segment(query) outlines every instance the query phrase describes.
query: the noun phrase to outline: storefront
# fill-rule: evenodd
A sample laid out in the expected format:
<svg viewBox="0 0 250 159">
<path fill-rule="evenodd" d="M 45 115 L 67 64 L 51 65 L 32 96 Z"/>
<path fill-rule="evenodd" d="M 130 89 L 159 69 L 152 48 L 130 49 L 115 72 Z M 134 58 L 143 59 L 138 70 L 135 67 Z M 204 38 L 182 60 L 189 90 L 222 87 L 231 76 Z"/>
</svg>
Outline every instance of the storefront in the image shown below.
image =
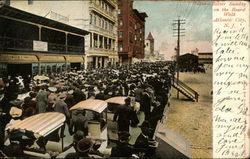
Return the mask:
<svg viewBox="0 0 250 159">
<path fill-rule="evenodd" d="M 85 62 L 84 58 L 85 60 L 84 56 L 80 56 L 79 54 L 79 56 L 75 55 L 76 56 L 65 56 L 66 60 L 66 61 L 69 65 L 71 71 L 74 71 L 72 70 L 76 71 L 83 70 L 84 68 L 84 62 Z"/>
<path fill-rule="evenodd" d="M 5 6 L 0 7 L 0 76 L 13 75 L 32 75 L 43 74 L 49 75 L 55 73 L 60 73 L 65 71 L 69 72 L 73 69 L 77 71 L 84 69 L 85 37 L 89 32 L 72 26 L 49 19 L 26 12 L 9 6 Z"/>
<path fill-rule="evenodd" d="M 0 74 L 2 75 L 6 75 L 8 72 L 8 75 L 31 75 L 32 73 L 32 63 L 38 63 L 38 59 L 37 56 L 33 55 L 15 54 L 0 54 L 0 60 L 1 66 L 0 64 L 1 70 Z"/>
</svg>

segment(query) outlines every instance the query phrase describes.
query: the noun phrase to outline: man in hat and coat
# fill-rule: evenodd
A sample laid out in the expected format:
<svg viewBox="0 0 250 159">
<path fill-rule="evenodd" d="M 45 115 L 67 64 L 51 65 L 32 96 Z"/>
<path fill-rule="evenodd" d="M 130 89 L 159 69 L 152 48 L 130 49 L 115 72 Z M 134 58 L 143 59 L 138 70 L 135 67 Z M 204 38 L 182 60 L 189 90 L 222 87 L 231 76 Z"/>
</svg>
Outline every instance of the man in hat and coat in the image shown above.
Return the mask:
<svg viewBox="0 0 250 159">
<path fill-rule="evenodd" d="M 37 106 L 37 111 L 38 113 L 42 113 L 46 112 L 46 109 L 48 105 L 48 92 L 46 91 L 46 87 L 44 86 L 42 86 L 37 95 L 36 98 L 37 103 L 36 108 Z"/>
<path fill-rule="evenodd" d="M 109 157 L 132 157 L 133 149 L 131 145 L 128 144 L 130 135 L 127 131 L 123 131 L 123 132 L 118 133 L 118 137 L 119 141 L 117 144 L 117 146 L 112 148 L 111 151 L 111 156 Z"/>
<path fill-rule="evenodd" d="M 118 116 L 118 122 L 117 120 L 118 127 L 118 131 L 125 131 L 129 132 L 129 128 L 130 122 L 132 119 L 132 115 L 133 111 L 130 105 L 131 100 L 132 99 L 128 97 L 128 98 L 125 99 L 125 104 L 120 106 L 115 113 L 113 119 L 114 123 L 117 119 Z"/>
<path fill-rule="evenodd" d="M 69 130 L 70 134 L 76 133 L 79 130 L 83 132 L 84 132 L 84 136 L 87 136 L 88 134 L 88 120 L 86 116 L 86 112 L 83 110 L 74 110 L 72 113 L 72 118 L 70 122 Z"/>
<path fill-rule="evenodd" d="M 144 121 L 140 127 L 141 127 L 141 133 L 136 140 L 136 141 L 134 145 L 135 151 L 140 154 L 144 157 L 150 157 L 150 156 L 152 152 L 150 152 L 150 137 L 149 139 L 150 131 L 150 126 L 148 121 Z"/>
<path fill-rule="evenodd" d="M 75 88 L 75 89 L 72 95 L 73 95 L 75 103 L 76 104 L 84 100 L 86 100 L 86 96 L 79 88 Z"/>
<path fill-rule="evenodd" d="M 77 144 L 76 148 L 76 152 L 67 154 L 65 157 L 66 159 L 69 158 L 87 158 L 91 157 L 89 155 L 89 151 L 91 148 L 93 144 L 91 140 L 91 139 L 84 138 L 80 140 Z"/>
<path fill-rule="evenodd" d="M 142 94 L 142 97 L 140 102 L 141 110 L 144 112 L 145 116 L 145 120 L 148 120 L 150 116 L 151 106 L 151 98 L 150 94 L 146 91 L 145 90 Z"/>
<path fill-rule="evenodd" d="M 70 113 L 67 105 L 64 101 L 66 97 L 66 95 L 62 93 L 61 93 L 58 98 L 56 102 L 55 103 L 55 109 L 54 107 L 55 112 L 58 112 L 64 114 L 66 118 L 66 122 L 69 126 L 70 122 Z M 62 126 L 61 131 L 61 137 L 65 136 L 64 135 L 63 133 L 64 133 L 65 126 L 66 125 Z"/>
</svg>

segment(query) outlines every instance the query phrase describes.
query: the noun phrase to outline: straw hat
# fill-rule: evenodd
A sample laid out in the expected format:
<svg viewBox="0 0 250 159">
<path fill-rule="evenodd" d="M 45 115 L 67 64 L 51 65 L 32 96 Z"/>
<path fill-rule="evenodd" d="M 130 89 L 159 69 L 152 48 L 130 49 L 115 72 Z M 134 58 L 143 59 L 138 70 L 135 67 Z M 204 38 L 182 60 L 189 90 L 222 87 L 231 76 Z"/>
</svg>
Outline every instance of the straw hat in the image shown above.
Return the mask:
<svg viewBox="0 0 250 159">
<path fill-rule="evenodd" d="M 57 88 L 55 87 L 48 87 L 48 90 L 52 92 L 56 92 L 57 90 Z"/>
<path fill-rule="evenodd" d="M 22 114 L 22 109 L 20 109 L 16 107 L 11 107 L 9 114 L 10 112 L 10 114 L 13 118 L 20 117 Z"/>
</svg>

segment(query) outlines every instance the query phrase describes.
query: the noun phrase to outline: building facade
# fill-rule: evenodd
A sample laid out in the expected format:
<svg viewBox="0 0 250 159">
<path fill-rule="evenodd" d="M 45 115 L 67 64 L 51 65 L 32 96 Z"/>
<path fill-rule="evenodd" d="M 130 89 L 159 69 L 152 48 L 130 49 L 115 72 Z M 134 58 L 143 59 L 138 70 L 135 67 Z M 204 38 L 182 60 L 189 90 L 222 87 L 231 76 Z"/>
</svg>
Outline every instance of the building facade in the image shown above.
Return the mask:
<svg viewBox="0 0 250 159">
<path fill-rule="evenodd" d="M 119 62 L 123 64 L 131 64 L 133 58 L 143 59 L 144 57 L 145 27 L 145 19 L 147 16 L 146 12 L 141 13 L 137 10 L 133 8 L 133 1 L 129 0 L 119 0 L 118 7 L 118 48 Z"/>
<path fill-rule="evenodd" d="M 198 62 L 202 64 L 212 64 L 213 62 L 213 53 L 211 52 L 199 52 L 198 55 Z"/>
<path fill-rule="evenodd" d="M 151 33 L 152 32 L 150 32 L 147 37 L 145 41 L 145 59 L 148 60 L 154 57 L 154 39 Z"/>
<path fill-rule="evenodd" d="M 117 0 L 84 0 L 44 1 L 27 0 L 21 1 L 9 0 L 11 6 L 39 15 L 64 23 L 68 24 L 75 27 L 86 30 L 91 33 L 85 37 L 85 68 L 101 68 L 105 67 L 109 65 L 114 65 L 118 63 L 117 42 Z"/>
<path fill-rule="evenodd" d="M 26 12 L 9 6 L 4 5 L 0 7 L 0 74 L 5 75 L 10 74 L 14 75 L 18 74 L 26 75 L 47 74 L 58 73 L 63 71 L 80 70 L 83 68 L 85 51 L 85 37 L 89 32 L 72 26 L 49 19 Z"/>
</svg>

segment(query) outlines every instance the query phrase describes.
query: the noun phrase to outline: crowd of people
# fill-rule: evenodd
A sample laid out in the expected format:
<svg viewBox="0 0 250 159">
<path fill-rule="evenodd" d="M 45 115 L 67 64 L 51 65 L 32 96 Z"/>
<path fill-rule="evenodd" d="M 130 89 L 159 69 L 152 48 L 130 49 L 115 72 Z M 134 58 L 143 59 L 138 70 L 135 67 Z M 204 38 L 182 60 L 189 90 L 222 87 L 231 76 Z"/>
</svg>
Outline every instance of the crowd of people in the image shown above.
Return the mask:
<svg viewBox="0 0 250 159">
<path fill-rule="evenodd" d="M 97 150 L 102 142 L 94 141 L 85 137 L 88 136 L 88 119 L 84 110 L 73 115 L 70 108 L 79 102 L 88 99 L 95 99 L 106 100 L 112 97 L 119 96 L 127 96 L 124 105 L 120 105 L 114 114 L 113 122 L 117 122 L 118 128 L 118 135 L 119 141 L 116 146 L 112 148 L 110 157 L 130 157 L 135 153 L 143 154 L 146 158 L 152 155 L 149 150 L 151 149 L 150 145 L 154 142 L 152 140 L 157 123 L 162 118 L 165 107 L 168 103 L 168 94 L 171 87 L 171 80 L 174 68 L 171 64 L 164 62 L 156 63 L 141 63 L 128 66 L 121 66 L 114 68 L 109 68 L 74 72 L 49 75 L 48 77 L 42 76 L 39 78 L 32 78 L 28 76 L 22 78 L 18 77 L 8 77 L 2 78 L 3 84 L 0 105 L 1 112 L 0 117 L 1 122 L 0 139 L 0 150 L 8 156 L 23 156 L 24 154 L 19 151 L 14 151 L 17 153 L 10 153 L 10 146 L 13 150 L 13 142 L 9 147 L 4 144 L 6 140 L 6 134 L 5 130 L 8 125 L 36 114 L 48 112 L 59 112 L 65 115 L 69 133 L 70 135 L 74 136 L 72 142 L 76 152 L 66 155 L 66 158 L 87 157 L 92 154 L 103 157 L 104 155 Z M 130 135 L 129 132 L 129 126 L 138 126 L 141 128 L 141 132 L 134 145 L 128 145 Z M 140 103 L 140 110 L 144 115 L 144 122 L 140 125 L 138 125 L 139 121 L 136 117 L 135 111 L 131 107 L 131 98 L 134 98 L 136 102 Z M 41 148 L 45 149 L 45 144 L 38 144 Z M 64 133 L 58 135 L 63 138 Z M 167 65 L 169 69 L 164 69 Z M 62 127 L 63 131 L 66 128 Z"/>
</svg>

